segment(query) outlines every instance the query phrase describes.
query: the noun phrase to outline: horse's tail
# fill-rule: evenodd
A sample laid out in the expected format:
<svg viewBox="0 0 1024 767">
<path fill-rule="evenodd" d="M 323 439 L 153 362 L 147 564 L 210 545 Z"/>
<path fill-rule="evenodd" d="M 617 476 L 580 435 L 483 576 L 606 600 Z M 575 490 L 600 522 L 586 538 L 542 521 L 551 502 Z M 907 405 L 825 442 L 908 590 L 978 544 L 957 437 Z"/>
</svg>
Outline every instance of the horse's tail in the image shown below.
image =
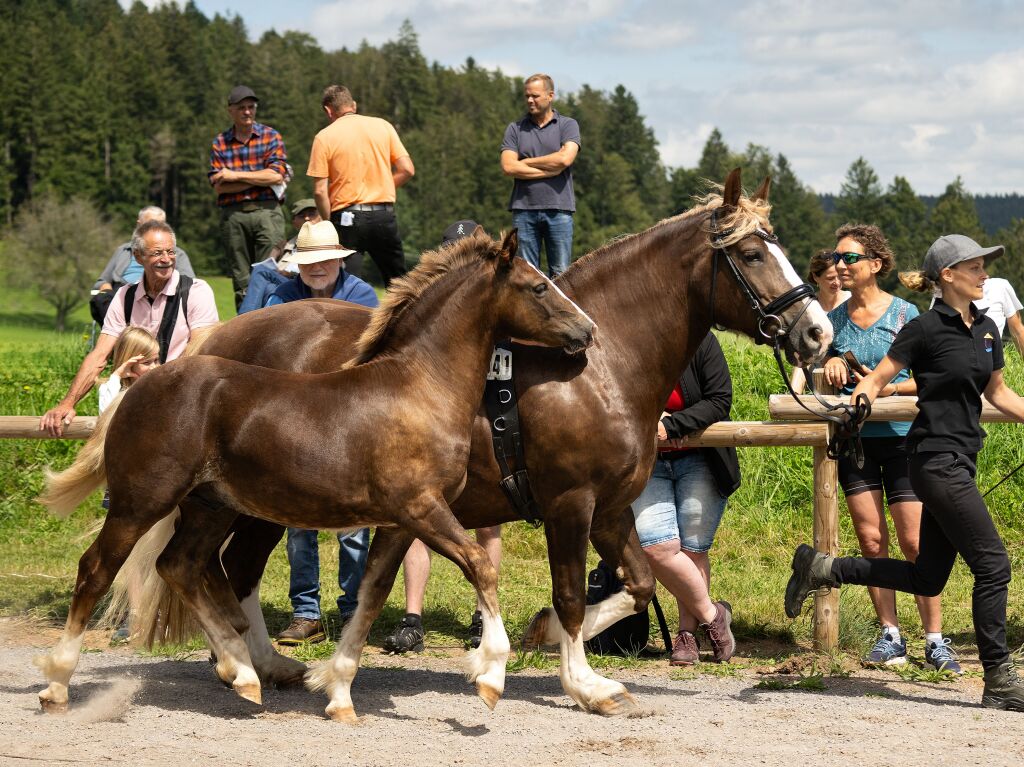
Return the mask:
<svg viewBox="0 0 1024 767">
<path fill-rule="evenodd" d="M 46 490 L 35 500 L 48 508 L 51 513 L 60 517 L 67 517 L 91 494 L 106 483 L 104 452 L 106 436 L 110 422 L 123 396 L 122 391 L 111 403 L 99 417 L 91 436 L 81 449 L 72 465 L 62 472 L 45 471 Z"/>
<path fill-rule="evenodd" d="M 110 601 L 101 618 L 101 624 L 109 628 L 118 627 L 128 615 L 132 645 L 150 648 L 155 644 L 184 643 L 200 634 L 200 627 L 185 604 L 160 576 L 156 568 L 156 561 L 175 532 L 180 513 L 177 509 L 158 522 L 138 541 L 119 572 L 110 590 Z"/>
</svg>

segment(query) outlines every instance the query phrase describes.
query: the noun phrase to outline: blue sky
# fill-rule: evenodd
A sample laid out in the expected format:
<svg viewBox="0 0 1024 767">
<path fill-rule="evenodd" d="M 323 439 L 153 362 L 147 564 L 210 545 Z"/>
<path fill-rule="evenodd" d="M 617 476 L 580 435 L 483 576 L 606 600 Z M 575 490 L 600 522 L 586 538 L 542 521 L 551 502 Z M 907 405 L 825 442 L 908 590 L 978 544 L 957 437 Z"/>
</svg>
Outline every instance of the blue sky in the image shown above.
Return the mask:
<svg viewBox="0 0 1024 767">
<path fill-rule="evenodd" d="M 821 0 L 735 0 L 730 3 L 653 0 L 507 0 L 485 3 L 462 0 L 293 0 L 289 2 L 196 0 L 204 13 L 241 13 L 254 40 L 269 28 L 307 31 L 325 48 L 356 47 L 364 39 L 375 45 L 394 37 L 403 19 L 411 19 L 427 59 L 459 67 L 470 55 L 482 66 L 521 76 L 541 70 L 553 75 L 558 90 L 574 90 L 584 83 L 607 91 L 621 83 L 633 93 L 659 141 L 667 165 L 694 165 L 710 129 L 717 125 L 734 150 L 755 142 L 787 155 L 801 179 L 819 191 L 837 191 L 849 164 L 863 154 L 887 184 L 895 174 L 906 176 L 919 193 L 938 193 L 959 174 L 973 193 L 1024 191 L 1024 3 L 1005 0 L 906 0 L 886 3 Z"/>
</svg>

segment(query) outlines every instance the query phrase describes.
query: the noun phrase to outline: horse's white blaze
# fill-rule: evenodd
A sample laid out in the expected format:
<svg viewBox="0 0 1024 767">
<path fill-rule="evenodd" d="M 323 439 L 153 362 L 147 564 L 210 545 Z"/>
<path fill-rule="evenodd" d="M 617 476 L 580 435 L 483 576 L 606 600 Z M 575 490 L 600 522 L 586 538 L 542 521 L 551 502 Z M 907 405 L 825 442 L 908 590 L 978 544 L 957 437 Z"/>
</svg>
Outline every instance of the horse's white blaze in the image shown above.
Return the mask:
<svg viewBox="0 0 1024 767">
<path fill-rule="evenodd" d="M 629 696 L 626 688 L 620 683 L 601 676 L 592 670 L 586 659 L 583 635 L 572 638 L 562 629 L 559 621 L 560 636 L 560 677 L 564 691 L 582 708 L 587 711 L 602 711 L 610 701 L 619 696 Z"/>
<path fill-rule="evenodd" d="M 807 313 L 809 319 L 822 330 L 821 344 L 824 351 L 831 342 L 833 337 L 833 328 L 825 312 L 816 299 L 803 299 L 810 302 Z M 777 243 L 766 242 L 767 249 L 775 258 L 787 280 L 793 287 L 797 287 L 803 283 L 780 247 Z"/>
<path fill-rule="evenodd" d="M 491 614 L 486 608 L 481 611 L 482 619 L 482 634 L 480 646 L 466 655 L 468 679 L 479 686 L 486 685 L 500 697 L 504 689 L 506 662 L 511 649 L 509 640 L 500 614 Z"/>
<path fill-rule="evenodd" d="M 568 302 L 584 317 L 593 323 L 593 320 L 571 299 L 549 278 L 534 265 L 525 259 L 523 259 L 526 264 L 543 277 L 558 294 Z"/>
<path fill-rule="evenodd" d="M 623 590 L 598 603 L 586 607 L 582 628 L 583 637 L 588 640 L 618 621 L 635 613 L 635 598 Z"/>
<path fill-rule="evenodd" d="M 63 635 L 49 655 L 38 656 L 33 660 L 34 664 L 42 670 L 45 678 L 49 684 L 46 690 L 42 691 L 39 696 L 42 701 L 55 704 L 66 704 L 68 700 L 68 684 L 79 662 L 85 630 L 76 635 L 70 635 L 66 629 Z"/>
</svg>

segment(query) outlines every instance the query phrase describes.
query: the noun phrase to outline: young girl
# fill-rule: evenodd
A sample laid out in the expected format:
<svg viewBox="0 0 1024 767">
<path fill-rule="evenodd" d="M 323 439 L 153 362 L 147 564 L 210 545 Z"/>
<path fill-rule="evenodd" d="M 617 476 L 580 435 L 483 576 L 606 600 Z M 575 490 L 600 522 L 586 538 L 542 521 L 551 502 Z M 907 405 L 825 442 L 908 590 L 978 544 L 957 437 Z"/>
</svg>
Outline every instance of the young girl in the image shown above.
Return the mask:
<svg viewBox="0 0 1024 767">
<path fill-rule="evenodd" d="M 124 330 L 117 340 L 112 355 L 113 372 L 107 382 L 100 386 L 98 392 L 100 414 L 104 411 L 123 389 L 131 385 L 136 379 L 149 370 L 158 365 L 159 347 L 157 340 L 150 332 L 143 328 L 135 326 L 130 326 Z"/>
</svg>

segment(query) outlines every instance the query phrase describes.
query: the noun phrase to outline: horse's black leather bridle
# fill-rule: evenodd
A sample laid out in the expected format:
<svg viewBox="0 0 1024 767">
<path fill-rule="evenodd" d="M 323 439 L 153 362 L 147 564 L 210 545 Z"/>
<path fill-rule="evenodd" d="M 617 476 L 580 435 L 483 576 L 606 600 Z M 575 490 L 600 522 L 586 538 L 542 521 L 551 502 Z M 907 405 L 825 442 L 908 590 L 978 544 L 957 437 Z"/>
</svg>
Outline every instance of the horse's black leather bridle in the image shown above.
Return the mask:
<svg viewBox="0 0 1024 767">
<path fill-rule="evenodd" d="M 860 394 L 855 405 L 843 403 L 831 404 L 823 399 L 810 387 L 816 399 L 825 408 L 825 412 L 817 412 L 806 406 L 792 388 L 783 363 L 780 342 L 794 330 L 816 296 L 814 288 L 806 283 L 798 285 L 766 304 L 762 302 L 729 253 L 724 241 L 736 230 L 719 228 L 718 218 L 719 208 L 711 212 L 709 236 L 713 254 L 711 289 L 711 325 L 715 326 L 716 284 L 720 257 L 725 262 L 753 311 L 758 317 L 756 343 L 772 345 L 777 365 L 787 389 L 797 403 L 811 415 L 835 423 L 835 430 L 827 449 L 828 457 L 834 459 L 851 454 L 858 467 L 863 468 L 864 455 L 860 435 L 861 426 L 870 414 L 871 406 L 866 394 Z M 805 298 L 803 307 L 787 327 L 780 316 L 789 308 Z M 767 243 L 778 245 L 778 239 L 774 234 L 758 229 L 752 233 Z M 804 370 L 810 382 L 810 365 Z"/>
</svg>

